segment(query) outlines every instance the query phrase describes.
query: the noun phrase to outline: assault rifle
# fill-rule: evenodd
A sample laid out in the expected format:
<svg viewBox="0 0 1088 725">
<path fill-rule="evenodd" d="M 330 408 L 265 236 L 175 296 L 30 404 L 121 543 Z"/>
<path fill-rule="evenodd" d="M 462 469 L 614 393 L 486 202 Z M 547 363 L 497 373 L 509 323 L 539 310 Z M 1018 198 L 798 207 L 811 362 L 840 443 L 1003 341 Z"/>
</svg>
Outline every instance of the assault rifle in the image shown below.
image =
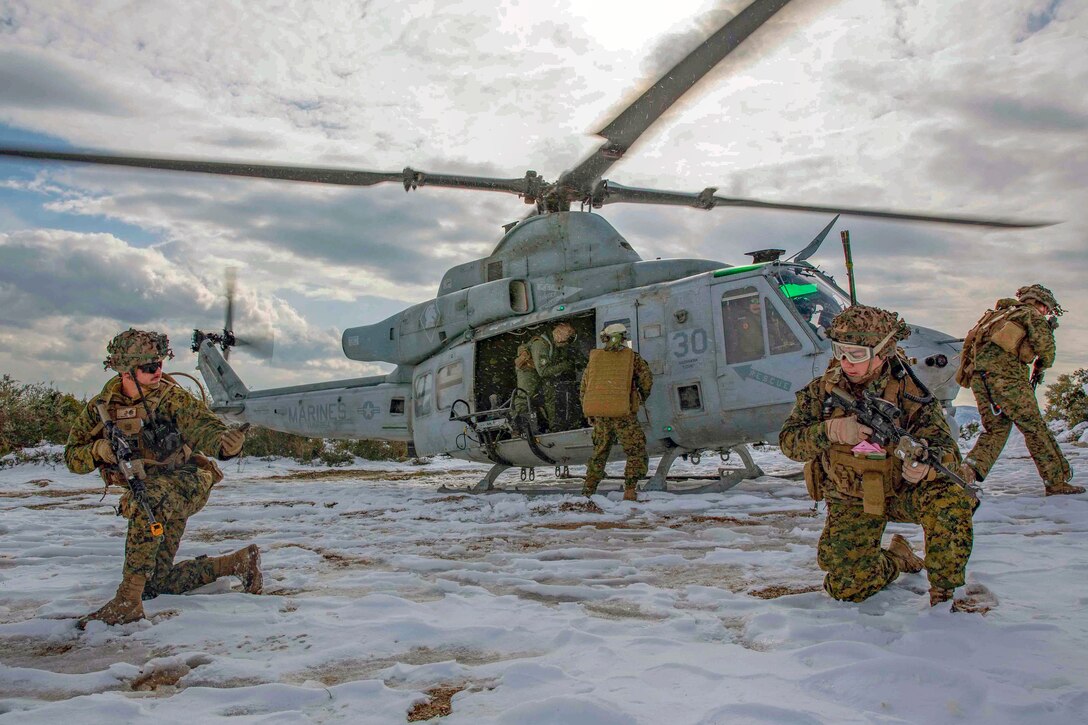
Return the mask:
<svg viewBox="0 0 1088 725">
<path fill-rule="evenodd" d="M 905 463 L 917 462 L 927 464 L 963 488 L 977 505 L 979 501 L 979 490 L 940 462 L 940 456 L 930 449 L 927 443 L 914 437 L 897 423 L 903 412 L 894 404 L 864 390 L 860 400 L 837 386 L 832 389 L 831 404 L 857 417 L 858 422 L 872 429 L 869 439 L 881 446 L 895 446 L 894 455 Z"/>
<path fill-rule="evenodd" d="M 1030 377 L 1029 382 L 1033 390 L 1036 390 L 1042 383 L 1044 379 L 1045 371 L 1037 366 L 1034 366 Z"/>
<path fill-rule="evenodd" d="M 164 532 L 162 524 L 157 522 L 148 500 L 144 480 L 146 476 L 142 460 L 138 457 L 121 430 L 110 418 L 105 405 L 100 403 L 96 406 L 104 426 L 108 441 L 117 460 L 117 466 L 123 476 L 134 499 L 144 512 L 148 520 L 150 533 L 157 538 L 162 537 Z"/>
</svg>

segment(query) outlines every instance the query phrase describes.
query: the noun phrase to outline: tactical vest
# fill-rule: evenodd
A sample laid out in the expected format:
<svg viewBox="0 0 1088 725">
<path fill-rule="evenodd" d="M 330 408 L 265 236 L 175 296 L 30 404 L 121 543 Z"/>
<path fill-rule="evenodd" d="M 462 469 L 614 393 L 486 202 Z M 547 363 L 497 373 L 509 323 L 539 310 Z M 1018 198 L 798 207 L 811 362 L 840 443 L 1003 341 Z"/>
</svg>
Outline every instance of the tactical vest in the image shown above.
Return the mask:
<svg viewBox="0 0 1088 725">
<path fill-rule="evenodd" d="M 859 458 L 853 454 L 851 445 L 833 443 L 829 451 L 806 468 L 806 476 L 824 480 L 817 484 L 810 483 L 810 494 L 814 486 L 825 498 L 861 499 L 865 513 L 880 516 L 884 515 L 886 499 L 897 494 L 905 485 L 902 475 L 902 461 L 894 455 L 894 449 L 884 447 L 885 458 L 881 459 Z M 922 397 L 923 393 L 908 377 L 898 380 L 892 377 L 880 397 L 903 410 L 904 424 L 912 418 L 921 405 L 905 397 L 902 393 L 908 392 L 916 397 Z M 824 375 L 823 384 L 826 397 L 839 382 L 838 376 Z M 848 413 L 835 407 L 828 418 L 844 417 Z"/>
<path fill-rule="evenodd" d="M 1029 363 L 1037 356 L 1027 337 L 1027 331 L 1023 325 L 1009 318 L 1023 306 L 1014 304 L 1004 308 L 987 310 L 972 329 L 967 333 L 962 348 L 960 362 L 955 381 L 962 387 L 970 387 L 971 378 L 974 373 L 976 353 L 988 342 L 992 342 L 1006 352 L 1014 356 L 1022 363 Z"/>
<path fill-rule="evenodd" d="M 591 351 L 588 364 L 584 374 L 586 381 L 585 393 L 582 402 L 584 416 L 592 418 L 624 418 L 638 412 L 639 400 L 633 388 L 635 360 L 633 350 L 625 347 L 620 350 L 595 349 Z"/>
<path fill-rule="evenodd" d="M 104 403 L 111 421 L 116 424 L 138 454 L 146 469 L 153 470 L 157 467 L 161 469 L 171 469 L 188 463 L 195 455 L 190 447 L 184 443 L 172 453 L 165 455 L 150 448 L 142 433 L 148 421 L 148 409 L 153 415 L 157 410 L 169 388 L 179 385 L 171 377 L 164 373 L 159 388 L 145 394 L 146 408 L 143 401 L 125 403 L 117 399 L 120 389 L 120 384 L 111 387 L 100 400 Z M 99 470 L 107 484 L 125 485 L 124 479 L 116 469 L 104 466 Z M 102 432 L 105 425 L 100 421 L 90 433 L 95 436 Z M 215 466 L 214 462 L 193 461 L 203 469 L 209 464 Z"/>
</svg>

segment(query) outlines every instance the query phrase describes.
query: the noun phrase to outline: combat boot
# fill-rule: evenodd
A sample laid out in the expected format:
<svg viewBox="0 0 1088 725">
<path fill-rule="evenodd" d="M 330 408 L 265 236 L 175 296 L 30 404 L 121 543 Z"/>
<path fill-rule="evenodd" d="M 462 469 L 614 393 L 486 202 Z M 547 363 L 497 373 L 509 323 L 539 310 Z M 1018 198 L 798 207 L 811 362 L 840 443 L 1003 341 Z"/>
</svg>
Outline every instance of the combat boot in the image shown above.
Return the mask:
<svg viewBox="0 0 1088 725">
<path fill-rule="evenodd" d="M 245 548 L 224 556 L 214 557 L 209 560 L 213 568 L 213 573 L 216 578 L 227 576 L 237 576 L 241 579 L 245 592 L 252 594 L 261 594 L 263 587 L 263 577 L 260 567 L 260 555 L 258 545 L 252 544 Z"/>
<path fill-rule="evenodd" d="M 901 572 L 916 573 L 922 570 L 925 566 L 924 560 L 916 554 L 906 539 L 898 534 L 894 534 L 888 547 L 886 550 Z"/>
<path fill-rule="evenodd" d="M 147 580 L 143 575 L 135 574 L 126 574 L 117 589 L 114 598 L 96 611 L 81 618 L 78 622 L 78 627 L 83 630 L 90 621 L 97 620 L 102 621 L 108 625 L 123 624 L 140 620 L 146 616 L 142 606 L 142 594 Z"/>
<path fill-rule="evenodd" d="M 930 587 L 929 593 L 930 595 L 930 606 L 933 607 L 951 601 L 950 611 L 954 613 L 967 613 L 976 612 L 984 615 L 991 608 L 987 606 L 980 607 L 977 603 L 972 603 L 970 599 L 953 599 L 954 594 L 954 590 L 937 587 Z"/>
<path fill-rule="evenodd" d="M 932 586 L 929 591 L 931 607 L 952 600 L 955 590 Z"/>
<path fill-rule="evenodd" d="M 1073 485 L 1067 482 L 1058 482 L 1060 483 L 1048 484 L 1045 488 L 1045 496 L 1076 494 L 1084 493 L 1086 489 L 1083 487 Z"/>
</svg>

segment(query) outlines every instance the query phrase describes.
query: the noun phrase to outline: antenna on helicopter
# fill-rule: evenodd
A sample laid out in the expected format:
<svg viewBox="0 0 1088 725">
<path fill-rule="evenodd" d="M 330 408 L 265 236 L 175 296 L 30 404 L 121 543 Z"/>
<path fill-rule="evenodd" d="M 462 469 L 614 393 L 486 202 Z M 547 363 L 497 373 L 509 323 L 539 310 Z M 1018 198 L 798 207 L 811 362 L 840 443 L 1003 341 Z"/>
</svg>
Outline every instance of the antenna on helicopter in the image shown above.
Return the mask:
<svg viewBox="0 0 1088 725">
<path fill-rule="evenodd" d="M 851 249 L 849 231 L 844 229 L 840 234 L 843 246 L 844 254 L 849 286 L 849 292 L 851 305 L 857 305 L 855 280 L 854 275 L 854 268 Z"/>
</svg>

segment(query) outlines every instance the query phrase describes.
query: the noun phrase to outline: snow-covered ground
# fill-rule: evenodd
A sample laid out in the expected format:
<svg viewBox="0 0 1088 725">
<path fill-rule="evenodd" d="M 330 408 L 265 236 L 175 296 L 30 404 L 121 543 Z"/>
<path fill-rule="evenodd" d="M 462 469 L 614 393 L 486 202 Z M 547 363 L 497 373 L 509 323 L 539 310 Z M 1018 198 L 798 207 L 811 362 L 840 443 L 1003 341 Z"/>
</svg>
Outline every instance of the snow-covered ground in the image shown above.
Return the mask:
<svg viewBox="0 0 1088 725">
<path fill-rule="evenodd" d="M 1088 496 L 1046 498 L 1017 433 L 986 485 L 988 496 L 978 512 L 970 581 L 991 591 L 998 603 L 986 616 L 929 609 L 924 574 L 908 575 L 860 606 L 835 602 L 822 593 L 814 552 L 824 515 L 813 511 L 800 482 L 769 475 L 720 495 L 651 494 L 635 506 L 613 494 L 593 499 L 602 512 L 587 511 L 577 496 L 529 497 L 512 493 L 472 497 L 436 493 L 438 485 L 471 485 L 485 469 L 441 458 L 425 466 L 371 463 L 326 474 L 284 462 L 231 464 L 206 509 L 191 520 L 179 555 L 220 554 L 256 541 L 262 547 L 267 595 L 243 595 L 225 579 L 186 596 L 162 596 L 144 604 L 150 620 L 112 628 L 96 623 L 80 633 L 74 619 L 110 598 L 120 575 L 124 524 L 100 498 L 99 479 L 39 465 L 0 470 L 0 723 L 177 722 L 399 722 L 438 685 L 457 689 L 446 723 L 1088 723 Z M 771 475 L 800 468 L 770 448 L 756 458 Z M 1062 443 L 1081 481 L 1088 479 L 1088 448 Z M 919 527 L 892 525 L 898 531 L 922 548 Z M 720 462 L 704 458 L 698 470 L 712 474 Z"/>
</svg>

